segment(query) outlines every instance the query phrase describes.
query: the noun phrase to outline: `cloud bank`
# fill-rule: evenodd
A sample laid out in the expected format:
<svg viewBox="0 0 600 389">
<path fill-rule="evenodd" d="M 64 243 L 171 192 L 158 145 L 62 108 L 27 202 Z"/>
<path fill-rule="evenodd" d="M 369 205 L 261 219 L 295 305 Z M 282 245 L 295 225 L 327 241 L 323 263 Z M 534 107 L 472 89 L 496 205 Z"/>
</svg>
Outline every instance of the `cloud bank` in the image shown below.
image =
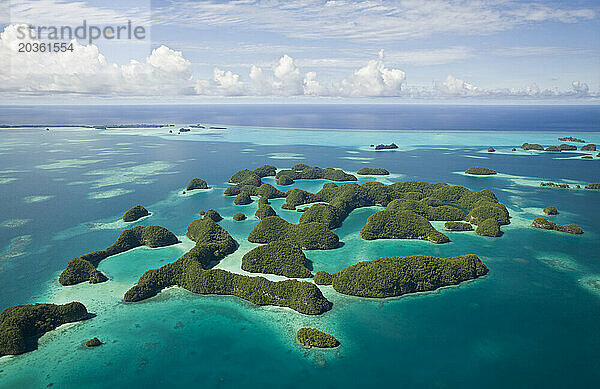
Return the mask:
<svg viewBox="0 0 600 389">
<path fill-rule="evenodd" d="M 8 25 L 0 35 L 0 93 L 22 94 L 89 94 L 97 96 L 171 96 L 194 95 L 221 96 L 308 96 L 360 98 L 365 97 L 447 98 L 514 97 L 548 98 L 555 97 L 598 97 L 598 93 L 590 92 L 589 87 L 584 81 L 575 80 L 568 91 L 542 90 L 534 84 L 521 89 L 485 89 L 452 75 L 428 89 L 411 87 L 407 83 L 407 75 L 403 70 L 386 65 L 383 49 L 376 58 L 369 60 L 340 80 L 321 80 L 315 71 L 303 72 L 292 57 L 286 54 L 270 66 L 251 65 L 247 78 L 226 69 L 214 68 L 212 79 L 198 79 L 191 73 L 191 63 L 180 52 L 163 45 L 157 48 L 142 62 L 131 60 L 127 64 L 119 65 L 108 62 L 95 44 L 84 46 L 72 40 L 73 52 L 57 53 L 18 53 L 17 49 L 20 42 L 39 42 L 29 38 L 19 39 L 17 33 L 18 25 Z"/>
</svg>

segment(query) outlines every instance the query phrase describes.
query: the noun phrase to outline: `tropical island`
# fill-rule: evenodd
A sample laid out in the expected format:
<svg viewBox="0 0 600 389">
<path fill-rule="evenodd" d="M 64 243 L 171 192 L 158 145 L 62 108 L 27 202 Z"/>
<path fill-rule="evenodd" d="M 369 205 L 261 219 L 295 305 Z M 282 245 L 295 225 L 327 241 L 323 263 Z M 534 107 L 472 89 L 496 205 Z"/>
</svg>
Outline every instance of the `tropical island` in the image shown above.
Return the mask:
<svg viewBox="0 0 600 389">
<path fill-rule="evenodd" d="M 104 274 L 96 269 L 100 262 L 110 256 L 118 254 L 143 245 L 153 248 L 168 246 L 179 242 L 176 236 L 165 228 L 158 226 L 137 226 L 133 228 L 123 231 L 113 245 L 105 249 L 88 253 L 72 259 L 67 263 L 67 267 L 61 274 L 58 281 L 64 286 L 77 284 L 86 281 L 93 283 L 99 283 L 109 280 Z"/>
<path fill-rule="evenodd" d="M 233 215 L 233 220 L 238 221 L 242 221 L 246 219 L 247 218 L 245 214 L 241 212 L 239 212 Z"/>
<path fill-rule="evenodd" d="M 199 178 L 193 178 L 189 183 L 186 188 L 186 190 L 206 189 L 210 189 L 209 188 L 206 181 Z"/>
<path fill-rule="evenodd" d="M 434 243 L 446 243 L 450 241 L 448 237 L 434 228 L 426 218 L 413 212 L 407 210 L 403 211 L 391 209 L 375 213 L 368 218 L 365 226 L 361 229 L 360 234 L 361 238 L 366 240 L 383 239 L 418 239 L 427 240 Z"/>
<path fill-rule="evenodd" d="M 387 150 L 398 149 L 398 146 L 394 143 L 392 143 L 388 145 L 384 144 L 380 144 L 376 146 L 375 145 L 375 150 Z"/>
<path fill-rule="evenodd" d="M 544 151 L 544 147 L 542 145 L 538 144 L 523 143 L 523 144 L 521 147 L 522 149 L 527 150 L 531 150 Z"/>
<path fill-rule="evenodd" d="M 564 144 L 560 144 L 558 147 L 559 150 L 562 151 L 573 151 L 577 150 L 577 147 L 574 145 Z"/>
<path fill-rule="evenodd" d="M 91 348 L 98 347 L 102 345 L 103 343 L 96 337 L 93 338 L 85 342 L 86 347 Z"/>
<path fill-rule="evenodd" d="M 219 213 L 219 212 L 213 209 L 210 209 L 206 211 L 202 210 L 197 213 L 204 218 L 209 218 L 216 222 L 220 222 L 223 218 Z"/>
<path fill-rule="evenodd" d="M 496 150 L 491 146 L 489 147 L 488 147 L 487 151 L 490 152 L 495 152 Z"/>
<path fill-rule="evenodd" d="M 464 222 L 448 221 L 449 222 L 445 222 L 444 229 L 444 230 L 449 231 L 453 231 L 457 232 L 462 231 L 473 231 L 473 226 L 469 223 Z"/>
<path fill-rule="evenodd" d="M 313 328 L 301 328 L 296 335 L 298 341 L 306 348 L 316 347 L 321 348 L 332 348 L 336 347 L 340 345 L 339 341 L 331 335 Z"/>
<path fill-rule="evenodd" d="M 483 167 L 471 167 L 465 171 L 465 174 L 476 175 L 494 175 L 498 173 L 495 170 Z"/>
<path fill-rule="evenodd" d="M 500 228 L 500 225 L 495 218 L 488 218 L 478 224 L 476 230 L 475 229 L 476 234 L 489 237 L 498 237 L 502 235 Z"/>
<path fill-rule="evenodd" d="M 439 258 L 430 256 L 418 255 L 403 257 L 384 257 L 369 261 L 363 261 L 348 267 L 332 275 L 332 286 L 339 293 L 360 297 L 381 298 L 400 296 L 409 293 L 431 291 L 445 286 L 454 285 L 486 275 L 489 270 L 474 253 L 448 258 Z"/>
<path fill-rule="evenodd" d="M 308 261 L 302 250 L 297 246 L 291 244 L 284 241 L 276 241 L 254 248 L 243 256 L 241 268 L 246 271 L 253 273 L 273 274 L 283 276 L 290 278 L 307 278 L 312 277 L 312 272 L 307 268 Z"/>
<path fill-rule="evenodd" d="M 536 218 L 531 225 L 532 227 L 537 228 L 556 231 L 563 232 L 571 234 L 583 234 L 583 230 L 579 226 L 575 224 L 559 225 L 552 222 L 544 218 Z"/>
<path fill-rule="evenodd" d="M 357 178 L 353 175 L 347 173 L 340 169 L 315 167 L 303 164 L 297 164 L 290 169 L 278 171 L 276 175 L 277 180 L 285 175 L 293 180 L 306 179 L 324 179 L 332 181 L 357 181 Z"/>
<path fill-rule="evenodd" d="M 259 305 L 271 305 L 288 307 L 304 314 L 314 315 L 323 313 L 331 309 L 332 304 L 327 300 L 313 283 L 290 280 L 275 282 L 262 277 L 252 277 L 211 268 L 223 258 L 237 249 L 237 244 L 228 232 L 210 218 L 194 220 L 188 227 L 187 237 L 196 242 L 196 246 L 175 261 L 160 268 L 146 271 L 140 278 L 137 284 L 127 291 L 124 297 L 125 302 L 136 302 L 155 296 L 164 288 L 178 286 L 198 294 L 234 295 Z"/>
<path fill-rule="evenodd" d="M 592 183 L 585 185 L 584 189 L 600 189 L 600 183 Z"/>
<path fill-rule="evenodd" d="M 83 320 L 89 317 L 86 307 L 77 301 L 62 305 L 50 304 L 42 304 L 20 305 L 7 308 L 0 313 L 0 356 L 21 354 L 33 350 L 37 348 L 37 340 L 45 333 L 53 330 L 59 326 L 64 324 Z"/>
<path fill-rule="evenodd" d="M 388 170 L 381 168 L 373 168 L 366 167 L 359 169 L 357 173 L 359 175 L 365 175 L 369 176 L 378 175 L 388 175 L 390 174 Z"/>
<path fill-rule="evenodd" d="M 594 144 L 587 144 L 583 146 L 582 146 L 580 150 L 583 151 L 596 151 L 596 145 Z"/>
<path fill-rule="evenodd" d="M 554 206 L 549 206 L 545 208 L 544 207 L 543 212 L 547 215 L 557 215 L 558 213 L 558 211 L 556 207 Z"/>
<path fill-rule="evenodd" d="M 569 137 L 566 137 L 558 138 L 558 141 L 565 141 L 574 142 L 585 143 L 585 141 L 584 140 L 573 137 L 567 136 Z"/>
<path fill-rule="evenodd" d="M 146 208 L 141 205 L 136 205 L 124 213 L 122 220 L 126 222 L 131 222 L 136 221 L 143 217 L 147 216 L 150 214 Z"/>
</svg>

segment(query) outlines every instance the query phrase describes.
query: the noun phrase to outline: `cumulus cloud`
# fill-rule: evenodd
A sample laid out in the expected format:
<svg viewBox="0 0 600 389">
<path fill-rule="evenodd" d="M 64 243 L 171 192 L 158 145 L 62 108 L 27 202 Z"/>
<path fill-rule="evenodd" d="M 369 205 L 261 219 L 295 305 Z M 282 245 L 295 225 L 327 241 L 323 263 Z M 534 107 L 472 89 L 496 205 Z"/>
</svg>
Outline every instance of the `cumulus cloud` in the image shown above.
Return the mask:
<svg viewBox="0 0 600 389">
<path fill-rule="evenodd" d="M 236 96 L 246 95 L 246 86 L 240 79 L 239 75 L 229 71 L 222 70 L 216 67 L 213 71 L 213 78 L 212 82 L 205 80 L 201 80 L 197 81 L 195 88 L 196 93 L 202 95 Z"/>
<path fill-rule="evenodd" d="M 468 96 L 476 96 L 484 94 L 484 90 L 462 79 L 456 78 L 452 75 L 448 75 L 444 82 L 440 83 L 437 87 L 439 92 L 443 95 L 450 96 L 457 96 L 461 97 Z"/>
<path fill-rule="evenodd" d="M 303 78 L 293 59 L 285 53 L 272 68 L 273 77 L 266 77 L 261 67 L 252 65 L 249 76 L 253 83 L 258 93 L 264 95 L 276 95 L 291 96 L 304 94 L 303 82 Z"/>
<path fill-rule="evenodd" d="M 384 51 L 380 50 L 378 59 L 369 61 L 365 66 L 355 71 L 347 78 L 342 81 L 337 88 L 339 93 L 343 96 L 358 97 L 393 96 L 397 96 L 401 95 L 402 89 L 402 85 L 405 81 L 406 75 L 402 70 L 386 68 L 383 62 Z"/>
<path fill-rule="evenodd" d="M 75 40 L 71 41 L 73 51 L 54 53 L 18 53 L 18 43 L 38 43 L 40 42 L 27 36 L 21 39 L 18 33 L 18 25 L 8 25 L 0 35 L 0 91 L 28 93 L 50 92 L 57 93 L 89 93 L 135 95 L 158 94 L 190 94 L 193 90 L 191 83 L 190 62 L 183 57 L 182 53 L 163 46 L 153 50 L 150 56 L 143 62 L 132 60 L 127 64 L 119 66 L 108 62 L 95 45 L 83 46 Z"/>
<path fill-rule="evenodd" d="M 260 66 L 252 65 L 246 81 L 238 74 L 226 69 L 214 68 L 210 79 L 204 80 L 195 78 L 191 72 L 191 63 L 180 52 L 163 45 L 153 50 L 144 61 L 132 60 L 123 65 L 108 62 L 95 45 L 82 45 L 72 40 L 73 52 L 57 53 L 17 53 L 18 45 L 23 42 L 33 43 L 38 41 L 28 37 L 21 39 L 18 34 L 18 25 L 8 25 L 0 35 L 0 94 L 87 94 L 97 96 L 149 96 L 172 95 L 247 96 L 304 96 L 361 97 L 445 98 L 512 97 L 537 98 L 558 97 L 597 98 L 600 94 L 590 91 L 589 85 L 582 81 L 573 81 L 569 90 L 565 91 L 543 89 L 534 83 L 524 89 L 485 89 L 472 82 L 450 75 L 442 82 L 436 83 L 434 87 L 413 87 L 406 85 L 406 73 L 399 69 L 385 66 L 383 49 L 377 59 L 370 60 L 339 81 L 327 80 L 323 82 L 315 71 L 302 72 L 293 58 L 286 54 L 264 71 Z"/>
<path fill-rule="evenodd" d="M 590 93 L 588 85 L 584 82 L 576 81 L 572 82 L 572 90 L 562 91 L 540 88 L 535 82 L 526 87 L 521 89 L 509 89 L 505 88 L 489 89 L 485 89 L 477 86 L 462 79 L 448 75 L 445 81 L 437 84 L 433 95 L 429 93 L 429 97 L 436 97 L 435 92 L 440 96 L 445 97 L 479 97 L 504 98 L 508 97 L 515 98 L 537 98 L 574 97 L 597 97 L 599 94 Z"/>
<path fill-rule="evenodd" d="M 579 81 L 573 81 L 572 83 L 572 87 L 575 94 L 585 96 L 589 94 L 589 88 L 587 84 L 583 82 Z"/>
</svg>

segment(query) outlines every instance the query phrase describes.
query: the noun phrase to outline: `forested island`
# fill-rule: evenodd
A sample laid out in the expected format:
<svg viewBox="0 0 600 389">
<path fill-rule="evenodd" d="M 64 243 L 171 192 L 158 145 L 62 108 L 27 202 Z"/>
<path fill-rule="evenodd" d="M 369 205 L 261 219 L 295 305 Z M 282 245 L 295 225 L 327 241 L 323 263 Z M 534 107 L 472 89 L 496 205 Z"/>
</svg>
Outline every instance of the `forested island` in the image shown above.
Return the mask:
<svg viewBox="0 0 600 389">
<path fill-rule="evenodd" d="M 389 175 L 390 173 L 386 169 L 380 168 L 371 168 L 366 167 L 359 169 L 357 173 L 359 175 L 365 175 L 369 176 L 378 175 Z"/>
<path fill-rule="evenodd" d="M 418 255 L 403 257 L 384 257 L 369 261 L 363 261 L 330 275 L 331 282 L 335 290 L 340 293 L 359 297 L 382 298 L 399 296 L 409 293 L 429 291 L 480 277 L 488 273 L 488 269 L 476 255 L 469 254 L 448 258 L 439 258 L 430 256 Z"/>
<path fill-rule="evenodd" d="M 465 171 L 465 174 L 476 175 L 494 175 L 498 173 L 495 170 L 483 167 L 471 167 Z"/>
<path fill-rule="evenodd" d="M 61 274 L 58 281 L 63 285 L 72 285 L 87 281 L 91 283 L 98 283 L 107 281 L 107 277 L 101 272 L 96 269 L 99 263 L 107 257 L 121 253 L 137 247 L 145 245 L 152 248 L 162 247 L 178 243 L 177 237 L 165 228 L 158 226 L 138 226 L 122 232 L 114 244 L 105 249 L 88 253 L 72 259 L 67 263 L 67 267 Z"/>
<path fill-rule="evenodd" d="M 215 268 L 221 260 L 238 249 L 238 243 L 219 223 L 223 218 L 216 209 L 198 211 L 200 217 L 189 224 L 185 235 L 196 244 L 179 258 L 156 269 L 147 270 L 123 297 L 126 303 L 138 302 L 155 296 L 165 288 L 177 286 L 198 294 L 233 295 L 259 305 L 287 307 L 305 315 L 319 315 L 332 309 L 332 303 L 326 299 L 317 285 L 330 285 L 339 293 L 361 297 L 382 298 L 433 290 L 480 277 L 488 273 L 487 268 L 475 254 L 444 258 L 420 255 L 404 257 L 387 257 L 357 263 L 334 274 L 318 270 L 313 278 L 311 263 L 302 250 L 326 250 L 341 247 L 340 239 L 332 229 L 338 228 L 353 210 L 362 207 L 385 207 L 369 217 L 360 232 L 361 239 L 424 239 L 438 244 L 449 242 L 449 238 L 431 225 L 430 221 L 444 221 L 447 231 L 472 231 L 475 225 L 477 234 L 494 237 L 503 235 L 499 227 L 511 223 L 508 211 L 490 190 L 472 191 L 462 186 L 414 181 L 397 182 L 389 185 L 377 182 L 356 183 L 356 177 L 339 169 L 315 167 L 299 163 L 290 169 L 278 170 L 274 166 L 264 165 L 253 170 L 244 169 L 232 175 L 224 195 L 235 196 L 234 205 L 244 205 L 253 202 L 252 196 L 259 197 L 255 217 L 260 220 L 248 235 L 248 242 L 262 244 L 243 254 L 240 269 L 252 273 L 270 274 L 291 278 L 283 281 L 272 281 L 260 276 L 249 276 Z M 102 282 L 108 278 L 95 268 L 103 259 L 139 246 L 162 247 L 179 242 L 174 234 L 160 226 L 139 226 L 122 232 L 115 243 L 106 249 L 82 255 L 69 261 L 59 280 L 62 285 L 72 285 L 83 281 Z M 335 347 L 340 344 L 334 337 L 313 328 L 301 328 L 296 336 L 304 347 Z M 282 185 L 305 179 L 321 179 L 346 182 L 342 184 L 327 182 L 315 193 L 295 188 L 284 192 L 261 180 L 266 177 L 273 177 Z M 285 198 L 283 209 L 296 210 L 298 206 L 306 205 L 298 223 L 291 223 L 278 216 L 269 199 Z M 385 175 L 390 173 L 382 168 L 364 168 L 359 170 L 358 175 Z M 207 188 L 205 180 L 193 179 L 186 190 Z M 246 220 L 246 214 L 239 212 L 232 217 L 237 221 Z M 484 168 L 474 167 L 476 174 L 488 174 Z M 293 278 L 312 278 L 312 282 L 294 280 Z M 136 217 L 141 210 L 134 207 L 132 212 Z M 568 227 L 554 225 L 557 229 Z"/>
<path fill-rule="evenodd" d="M 331 308 L 331 303 L 323 296 L 318 288 L 312 283 L 293 280 L 288 280 L 276 282 L 267 280 L 263 277 L 250 277 L 218 269 L 211 269 L 214 264 L 237 249 L 237 244 L 228 232 L 211 219 L 207 217 L 193 221 L 188 227 L 187 236 L 196 243 L 194 247 L 177 260 L 158 269 L 146 271 L 140 278 L 137 284 L 127 291 L 124 297 L 125 301 L 132 302 L 140 301 L 156 295 L 164 288 L 172 286 L 179 286 L 192 292 L 200 294 L 211 294 L 234 295 L 252 302 L 258 305 L 272 305 L 288 307 L 305 314 L 322 314 Z"/>
<path fill-rule="evenodd" d="M 567 136 L 569 137 L 566 137 L 558 138 L 558 141 L 565 141 L 574 142 L 585 143 L 585 141 L 584 140 L 573 137 Z"/>
<path fill-rule="evenodd" d="M 280 275 L 290 278 L 307 278 L 312 277 L 312 273 L 307 267 L 308 261 L 302 250 L 298 246 L 282 241 L 276 241 L 254 248 L 243 256 L 241 268 L 246 271 L 254 273 L 259 273 Z"/>
<path fill-rule="evenodd" d="M 0 356 L 20 354 L 37 349 L 37 340 L 45 333 L 53 330 L 62 324 L 79 321 L 88 318 L 88 313 L 86 307 L 77 301 L 62 305 L 45 304 L 19 305 L 7 308 L 0 313 Z"/>
<path fill-rule="evenodd" d="M 444 230 L 449 231 L 473 231 L 473 226 L 470 224 L 465 222 L 461 222 L 449 221 L 445 223 Z"/>
<path fill-rule="evenodd" d="M 136 205 L 124 213 L 123 218 L 122 216 L 123 221 L 127 222 L 131 222 L 139 220 L 141 218 L 149 215 L 149 213 L 147 209 L 141 205 Z"/>
<path fill-rule="evenodd" d="M 549 230 L 553 230 L 566 233 L 573 234 L 583 234 L 583 230 L 579 226 L 575 224 L 559 225 L 552 222 L 544 218 L 536 218 L 531 225 L 532 227 Z"/>
<path fill-rule="evenodd" d="M 331 335 L 313 328 L 302 328 L 297 332 L 296 336 L 298 340 L 304 347 L 309 348 L 313 347 L 324 348 L 332 348 L 336 347 L 340 345 L 339 341 Z"/>
<path fill-rule="evenodd" d="M 209 188 L 206 181 L 199 178 L 193 178 L 189 183 L 186 188 L 186 190 L 206 189 L 210 189 Z"/>
<path fill-rule="evenodd" d="M 549 206 L 545 208 L 544 207 L 543 212 L 547 215 L 557 215 L 558 213 L 558 211 L 556 207 L 554 206 Z"/>
<path fill-rule="evenodd" d="M 392 143 L 388 145 L 384 144 L 380 144 L 376 146 L 375 145 L 375 150 L 389 150 L 398 149 L 398 146 L 394 143 Z"/>
</svg>

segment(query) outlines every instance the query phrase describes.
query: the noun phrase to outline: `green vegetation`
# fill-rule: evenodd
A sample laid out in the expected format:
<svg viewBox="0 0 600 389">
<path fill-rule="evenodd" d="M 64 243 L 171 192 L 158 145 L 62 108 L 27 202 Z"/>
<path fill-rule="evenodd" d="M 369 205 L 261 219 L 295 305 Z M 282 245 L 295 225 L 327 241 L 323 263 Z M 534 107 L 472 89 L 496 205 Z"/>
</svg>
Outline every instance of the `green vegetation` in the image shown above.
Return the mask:
<svg viewBox="0 0 600 389">
<path fill-rule="evenodd" d="M 93 337 L 95 338 L 88 340 L 85 344 L 86 346 L 91 348 L 100 346 L 103 344 L 97 337 Z"/>
<path fill-rule="evenodd" d="M 569 185 L 567 184 L 559 184 L 552 182 L 541 182 L 540 185 L 542 187 L 550 187 L 565 188 L 569 188 Z"/>
<path fill-rule="evenodd" d="M 384 144 L 380 144 L 376 146 L 375 145 L 375 150 L 383 150 L 398 149 L 398 146 L 394 143 L 392 143 L 388 145 Z"/>
<path fill-rule="evenodd" d="M 187 190 L 204 189 L 208 189 L 208 185 L 207 185 L 206 181 L 203 180 L 198 178 L 195 178 L 191 180 L 186 189 Z"/>
<path fill-rule="evenodd" d="M 466 221 L 477 225 L 485 220 L 492 218 L 500 225 L 506 225 L 510 223 L 509 218 L 509 212 L 503 204 L 490 202 L 485 199 L 477 202 L 467 216 Z"/>
<path fill-rule="evenodd" d="M 585 159 L 593 159 L 593 157 L 589 155 L 585 155 L 587 156 L 583 156 L 580 158 Z"/>
<path fill-rule="evenodd" d="M 596 145 L 594 144 L 587 144 L 581 147 L 581 151 L 596 151 Z"/>
<path fill-rule="evenodd" d="M 63 324 L 82 320 L 88 318 L 88 313 L 86 307 L 77 301 L 62 305 L 48 304 L 20 305 L 7 308 L 0 313 L 0 356 L 21 354 L 33 350 L 37 348 L 37 340 L 45 333 L 53 330 Z"/>
<path fill-rule="evenodd" d="M 559 225 L 547 220 L 543 218 L 536 218 L 531 225 L 532 227 L 549 230 L 553 230 L 573 234 L 583 234 L 583 230 L 579 226 L 575 224 Z"/>
<path fill-rule="evenodd" d="M 287 192 L 286 201 L 281 208 L 292 210 L 301 205 L 317 202 L 305 211 L 300 219 L 300 224 L 309 223 L 320 223 L 331 229 L 339 227 L 352 210 L 366 206 L 388 206 L 387 210 L 404 211 L 409 211 L 428 220 L 449 221 L 460 221 L 465 220 L 475 224 L 491 217 L 495 218 L 501 226 L 509 223 L 509 213 L 505 206 L 499 203 L 494 194 L 488 190 L 474 192 L 464 187 L 458 186 L 453 186 L 443 183 L 432 183 L 412 181 L 407 181 L 386 185 L 376 182 L 369 182 L 361 184 L 351 183 L 340 185 L 333 183 L 326 183 L 318 193 L 312 193 L 299 189 L 292 189 Z M 443 239 L 443 234 L 439 233 L 437 237 Z"/>
<path fill-rule="evenodd" d="M 254 248 L 243 256 L 241 268 L 246 271 L 256 273 L 274 274 L 291 278 L 306 278 L 312 276 L 311 272 L 307 267 L 307 259 L 303 252 L 299 247 L 283 241 L 276 241 Z"/>
<path fill-rule="evenodd" d="M 558 211 L 556 207 L 554 206 L 549 206 L 545 208 L 544 207 L 543 212 L 547 215 L 557 215 L 558 213 Z"/>
<path fill-rule="evenodd" d="M 298 340 L 304 347 L 309 348 L 313 347 L 324 348 L 332 348 L 336 347 L 340 345 L 339 341 L 331 335 L 320 331 L 314 328 L 302 328 L 298 331 L 296 336 Z"/>
<path fill-rule="evenodd" d="M 258 218 L 258 219 L 262 219 L 269 216 L 276 216 L 276 213 L 274 209 L 268 204 L 259 204 L 259 206 L 254 216 Z"/>
<path fill-rule="evenodd" d="M 295 181 L 290 177 L 286 175 L 282 175 L 284 176 L 280 176 L 277 180 L 277 184 L 283 186 L 285 186 L 293 184 Z"/>
<path fill-rule="evenodd" d="M 136 285 L 126 292 L 124 298 L 125 302 L 134 302 L 143 300 L 156 295 L 164 288 L 172 286 L 179 286 L 195 293 L 206 294 L 234 295 L 252 302 L 258 305 L 271 305 L 288 307 L 305 314 L 321 314 L 331 309 L 331 303 L 325 299 L 318 288 L 313 283 L 288 280 L 277 282 L 270 281 L 262 277 L 250 277 L 228 272 L 221 269 L 207 269 L 215 262 L 236 250 L 237 245 L 229 233 L 210 218 L 205 218 L 192 222 L 188 228 L 187 236 L 196 242 L 196 246 L 177 260 L 158 269 L 148 270 L 141 276 Z"/>
<path fill-rule="evenodd" d="M 248 238 L 249 241 L 255 243 L 267 243 L 281 240 L 291 244 L 296 245 L 304 249 L 331 249 L 339 247 L 339 240 L 338 236 L 321 223 L 314 222 L 295 224 L 290 223 L 277 216 L 269 216 L 261 219 L 259 223 L 251 232 Z"/>
<path fill-rule="evenodd" d="M 562 144 L 558 146 L 558 149 L 561 151 L 572 151 L 577 150 L 577 147 L 574 145 L 564 144 Z"/>
<path fill-rule="evenodd" d="M 542 145 L 538 144 L 534 144 L 524 143 L 521 147 L 522 149 L 527 150 L 534 150 L 543 151 L 544 149 L 544 147 Z"/>
<path fill-rule="evenodd" d="M 234 202 L 235 205 L 246 205 L 252 203 L 252 200 L 250 196 L 247 192 L 242 192 L 238 194 L 235 199 Z"/>
<path fill-rule="evenodd" d="M 466 174 L 477 175 L 493 175 L 498 173 L 495 170 L 483 167 L 471 167 L 465 171 Z"/>
<path fill-rule="evenodd" d="M 318 271 L 315 275 L 313 279 L 314 283 L 318 285 L 332 285 L 333 281 L 333 275 L 325 271 Z"/>
<path fill-rule="evenodd" d="M 355 181 L 358 179 L 353 175 L 349 174 L 339 169 L 313 167 L 302 164 L 293 166 L 291 170 L 282 170 L 276 173 L 276 177 L 279 179 L 285 175 L 293 180 L 304 179 L 324 179 L 334 181 Z"/>
<path fill-rule="evenodd" d="M 137 220 L 145 216 L 148 216 L 149 214 L 148 210 L 141 205 L 137 205 L 125 212 L 122 218 L 124 222 L 132 222 Z"/>
<path fill-rule="evenodd" d="M 585 184 L 585 189 L 600 189 L 600 183 L 591 183 L 586 185 Z"/>
<path fill-rule="evenodd" d="M 246 215 L 244 213 L 240 212 L 237 213 L 233 215 L 233 219 L 236 221 L 242 221 L 246 219 Z"/>
<path fill-rule="evenodd" d="M 476 255 L 471 254 L 443 259 L 435 257 L 419 255 L 404 257 L 385 257 L 370 261 L 363 261 L 342 270 L 334 275 L 333 288 L 337 291 L 344 294 L 362 297 L 371 297 L 380 298 L 398 296 L 408 293 L 430 291 L 444 286 L 453 285 L 482 276 L 488 273 L 488 269 Z"/>
<path fill-rule="evenodd" d="M 389 175 L 390 173 L 386 169 L 380 168 L 371 168 L 365 167 L 360 169 L 357 173 L 359 175 L 366 175 L 370 176 L 375 175 Z"/>
<path fill-rule="evenodd" d="M 551 146 L 547 147 L 544 151 L 549 152 L 560 152 L 561 150 L 562 149 L 557 146 Z"/>
<path fill-rule="evenodd" d="M 216 222 L 223 220 L 222 216 L 219 213 L 219 212 L 213 209 L 208 209 L 210 210 L 204 211 L 202 210 L 198 212 L 200 216 L 202 216 L 205 218 L 209 218 Z"/>
<path fill-rule="evenodd" d="M 493 147 L 489 146 L 487 151 L 490 152 L 495 152 L 496 151 Z"/>
<path fill-rule="evenodd" d="M 107 280 L 106 276 L 97 270 L 96 268 L 101 261 L 107 257 L 121 253 L 137 247 L 145 245 L 152 248 L 162 247 L 178 243 L 177 237 L 165 228 L 158 226 L 137 226 L 133 228 L 123 231 L 114 244 L 106 249 L 85 254 L 69 261 L 66 268 L 61 274 L 58 281 L 63 285 L 72 285 L 86 281 L 93 283 L 99 283 Z"/>
<path fill-rule="evenodd" d="M 461 222 L 449 221 L 445 223 L 444 229 L 447 231 L 473 231 L 473 228 L 471 224 L 465 222 Z"/>
<path fill-rule="evenodd" d="M 502 235 L 498 221 L 494 218 L 490 218 L 482 221 L 478 223 L 477 227 L 475 232 L 479 235 L 491 237 L 498 237 Z"/>
<path fill-rule="evenodd" d="M 565 141 L 574 142 L 585 143 L 585 141 L 584 140 L 572 137 L 568 136 L 570 137 L 566 137 L 558 138 L 559 141 Z"/>
<path fill-rule="evenodd" d="M 385 210 L 375 213 L 369 217 L 365 226 L 361 229 L 360 234 L 361 238 L 366 240 L 381 239 L 421 239 L 430 241 L 434 243 L 445 243 L 450 241 L 448 237 L 433 228 L 427 219 L 410 211 Z"/>
</svg>

